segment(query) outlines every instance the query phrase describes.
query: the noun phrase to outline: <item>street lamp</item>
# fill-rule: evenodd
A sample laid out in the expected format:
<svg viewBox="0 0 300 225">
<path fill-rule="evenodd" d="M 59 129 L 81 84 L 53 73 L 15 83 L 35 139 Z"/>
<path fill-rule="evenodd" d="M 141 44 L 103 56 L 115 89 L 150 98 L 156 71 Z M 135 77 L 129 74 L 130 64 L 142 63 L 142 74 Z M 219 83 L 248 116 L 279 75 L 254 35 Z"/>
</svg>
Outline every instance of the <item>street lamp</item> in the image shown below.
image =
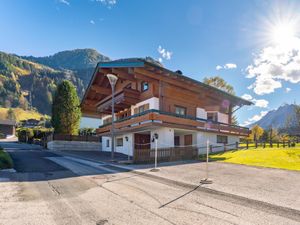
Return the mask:
<svg viewBox="0 0 300 225">
<path fill-rule="evenodd" d="M 112 90 L 112 127 L 111 132 L 112 144 L 111 159 L 113 162 L 114 158 L 115 143 L 114 132 L 114 96 L 115 86 L 117 82 L 118 78 L 116 75 L 112 74 L 108 74 L 106 75 L 109 80 Z"/>
</svg>

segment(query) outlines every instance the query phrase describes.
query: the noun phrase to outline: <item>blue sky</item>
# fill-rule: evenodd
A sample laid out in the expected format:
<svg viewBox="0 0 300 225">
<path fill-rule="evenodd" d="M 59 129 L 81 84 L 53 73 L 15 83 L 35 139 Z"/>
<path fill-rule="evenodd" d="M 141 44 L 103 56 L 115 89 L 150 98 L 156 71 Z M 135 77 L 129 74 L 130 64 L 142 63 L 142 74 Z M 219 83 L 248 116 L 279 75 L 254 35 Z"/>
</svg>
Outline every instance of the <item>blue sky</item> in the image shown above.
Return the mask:
<svg viewBox="0 0 300 225">
<path fill-rule="evenodd" d="M 181 69 L 184 74 L 200 81 L 206 76 L 220 76 L 233 85 L 237 95 L 242 96 L 255 102 L 257 106 L 247 107 L 239 110 L 237 114 L 240 123 L 245 125 L 258 119 L 268 111 L 276 108 L 285 103 L 295 102 L 300 93 L 299 87 L 300 77 L 300 38 L 299 31 L 300 3 L 296 1 L 238 1 L 234 0 L 218 1 L 200 1 L 154 0 L 150 1 L 132 0 L 38 0 L 0 0 L 0 27 L 1 31 L 0 40 L 1 51 L 23 55 L 45 56 L 53 54 L 59 51 L 78 48 L 93 48 L 113 59 L 129 57 L 141 57 L 150 56 L 157 59 L 161 59 L 164 65 L 171 70 Z"/>
</svg>

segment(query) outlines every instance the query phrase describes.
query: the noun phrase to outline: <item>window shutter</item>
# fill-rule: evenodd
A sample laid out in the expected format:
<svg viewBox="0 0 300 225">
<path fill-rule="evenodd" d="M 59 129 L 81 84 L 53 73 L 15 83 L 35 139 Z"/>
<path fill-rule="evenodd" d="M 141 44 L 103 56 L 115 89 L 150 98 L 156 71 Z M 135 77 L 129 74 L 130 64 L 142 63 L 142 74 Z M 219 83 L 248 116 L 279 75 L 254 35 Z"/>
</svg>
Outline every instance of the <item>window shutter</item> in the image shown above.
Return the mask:
<svg viewBox="0 0 300 225">
<path fill-rule="evenodd" d="M 149 103 L 144 105 L 144 110 L 146 110 L 144 111 L 149 110 Z"/>
</svg>

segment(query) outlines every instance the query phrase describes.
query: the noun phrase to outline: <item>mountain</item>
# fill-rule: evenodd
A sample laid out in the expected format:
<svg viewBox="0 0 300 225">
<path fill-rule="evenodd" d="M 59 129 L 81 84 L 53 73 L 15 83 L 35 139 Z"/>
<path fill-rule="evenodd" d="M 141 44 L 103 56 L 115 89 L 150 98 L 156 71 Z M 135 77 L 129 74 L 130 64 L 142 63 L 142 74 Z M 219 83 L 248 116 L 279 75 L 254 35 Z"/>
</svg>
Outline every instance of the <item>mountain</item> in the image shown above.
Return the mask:
<svg viewBox="0 0 300 225">
<path fill-rule="evenodd" d="M 95 65 L 100 61 L 108 61 L 109 58 L 92 49 L 77 49 L 75 50 L 65 51 L 57 53 L 51 56 L 44 57 L 22 56 L 0 52 L 0 107 L 19 107 L 27 110 L 30 101 L 32 102 L 32 106 L 38 110 L 41 113 L 50 115 L 51 111 L 52 97 L 58 84 L 65 79 L 69 80 L 76 86 L 79 97 L 82 97 L 90 79 Z"/>
<path fill-rule="evenodd" d="M 110 59 L 106 56 L 102 55 L 99 53 L 94 49 L 76 49 L 74 50 L 70 50 L 59 52 L 51 56 L 41 57 L 28 56 L 24 56 L 21 58 L 34 62 L 48 66 L 55 69 L 80 70 L 92 68 L 95 68 L 96 64 L 101 61 L 109 61 Z"/>
<path fill-rule="evenodd" d="M 260 126 L 264 129 L 268 129 L 272 126 L 274 128 L 285 128 L 289 123 L 291 126 L 296 123 L 297 119 L 296 118 L 296 112 L 295 114 L 296 105 L 294 104 L 287 104 L 280 106 L 278 109 L 269 111 L 267 114 L 258 121 L 248 126 L 250 127 L 254 126 L 256 124 Z"/>
</svg>

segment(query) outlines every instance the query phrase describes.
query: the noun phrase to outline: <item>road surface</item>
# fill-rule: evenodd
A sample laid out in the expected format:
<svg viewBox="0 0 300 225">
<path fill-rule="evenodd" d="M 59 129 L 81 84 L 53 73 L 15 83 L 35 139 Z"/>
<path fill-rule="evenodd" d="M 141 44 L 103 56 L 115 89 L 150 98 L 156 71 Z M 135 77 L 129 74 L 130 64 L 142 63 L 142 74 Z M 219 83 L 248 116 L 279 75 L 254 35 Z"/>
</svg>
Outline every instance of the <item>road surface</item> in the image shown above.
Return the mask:
<svg viewBox="0 0 300 225">
<path fill-rule="evenodd" d="M 120 171 L 104 163 L 87 163 L 82 160 L 70 157 L 63 157 L 29 145 L 10 143 L 0 143 L 11 155 L 15 163 L 16 173 L 0 172 L 0 225 L 20 224 L 53 225 L 51 224 L 63 225 L 67 224 L 74 225 L 81 224 L 106 225 L 113 224 L 117 225 L 166 224 L 220 224 L 224 225 L 229 224 L 243 225 L 252 224 L 274 224 L 279 225 L 300 224 L 300 212 L 278 207 L 266 207 L 258 202 L 245 199 L 239 199 L 235 197 L 204 192 L 197 188 L 190 188 L 130 172 Z"/>
</svg>

